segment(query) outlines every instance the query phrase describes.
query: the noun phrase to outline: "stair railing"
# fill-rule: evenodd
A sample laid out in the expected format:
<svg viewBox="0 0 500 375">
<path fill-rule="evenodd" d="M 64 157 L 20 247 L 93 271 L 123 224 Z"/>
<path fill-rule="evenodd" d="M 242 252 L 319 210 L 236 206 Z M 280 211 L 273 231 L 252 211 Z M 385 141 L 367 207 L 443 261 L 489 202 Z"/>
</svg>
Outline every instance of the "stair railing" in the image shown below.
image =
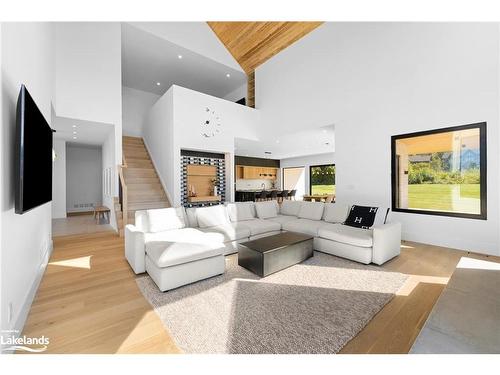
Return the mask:
<svg viewBox="0 0 500 375">
<path fill-rule="evenodd" d="M 128 223 L 128 199 L 127 187 L 124 176 L 124 170 L 128 167 L 125 159 L 123 156 L 123 165 L 118 165 L 119 181 L 119 190 L 120 194 L 119 198 L 122 211 L 122 215 L 123 229 Z"/>
</svg>

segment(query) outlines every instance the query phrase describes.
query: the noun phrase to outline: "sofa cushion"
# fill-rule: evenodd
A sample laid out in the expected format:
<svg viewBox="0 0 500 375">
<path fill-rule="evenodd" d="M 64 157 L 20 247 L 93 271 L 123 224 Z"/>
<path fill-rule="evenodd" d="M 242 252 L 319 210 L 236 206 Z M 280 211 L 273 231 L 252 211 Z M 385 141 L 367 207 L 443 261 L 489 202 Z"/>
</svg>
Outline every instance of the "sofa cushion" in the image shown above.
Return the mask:
<svg viewBox="0 0 500 375">
<path fill-rule="evenodd" d="M 173 266 L 220 255 L 222 255 L 224 250 L 224 245 L 221 243 L 193 243 L 175 242 L 156 241 L 146 244 L 146 254 L 157 267 L 162 268 Z"/>
<path fill-rule="evenodd" d="M 302 202 L 298 201 L 284 200 L 281 204 L 280 210 L 280 214 L 285 215 L 294 216 L 298 216 L 298 214 L 300 210 Z"/>
<path fill-rule="evenodd" d="M 275 217 L 267 219 L 268 221 L 272 221 L 280 224 L 281 225 L 282 225 L 287 222 L 295 220 L 297 220 L 297 217 L 295 216 L 283 215 L 278 215 Z"/>
<path fill-rule="evenodd" d="M 191 207 L 185 209 L 187 221 L 187 225 L 194 228 L 198 227 L 198 221 L 196 213 L 196 210 L 199 209 L 195 207 Z"/>
<path fill-rule="evenodd" d="M 316 220 L 302 219 L 296 219 L 298 220 L 289 221 L 283 224 L 282 228 L 287 231 L 291 231 L 305 234 L 310 235 L 315 237 L 318 236 L 318 230 L 323 226 L 328 224 L 324 222 Z"/>
<path fill-rule="evenodd" d="M 349 211 L 349 207 L 347 204 L 337 203 L 329 203 L 324 205 L 324 211 L 322 220 L 331 223 L 344 223 L 348 215 Z"/>
<path fill-rule="evenodd" d="M 178 207 L 176 208 L 169 208 L 151 209 L 147 210 L 148 227 L 148 232 L 152 232 L 152 233 L 184 228 L 186 225 L 184 215 L 184 207 Z"/>
<path fill-rule="evenodd" d="M 150 242 L 159 241 L 170 241 L 185 242 L 194 243 L 217 242 L 222 242 L 220 236 L 216 236 L 211 234 L 205 233 L 199 229 L 191 228 L 182 228 L 168 231 L 152 233 L 144 233 L 144 239 L 146 244 Z"/>
<path fill-rule="evenodd" d="M 281 224 L 268 220 L 259 219 L 250 220 L 241 222 L 241 224 L 250 229 L 250 234 L 251 236 L 265 233 L 275 231 L 281 231 Z"/>
<path fill-rule="evenodd" d="M 234 222 L 246 220 L 251 220 L 256 217 L 256 213 L 255 206 L 253 202 L 239 202 L 235 203 L 230 203 L 226 206 L 229 216 L 231 222 Z"/>
<path fill-rule="evenodd" d="M 323 216 L 324 206 L 325 204 L 322 202 L 302 202 L 299 212 L 297 216 L 300 218 L 312 220 L 321 220 L 322 216 Z"/>
<path fill-rule="evenodd" d="M 231 223 L 223 225 L 205 228 L 200 228 L 201 232 L 217 235 L 220 240 L 224 242 L 245 239 L 250 237 L 250 228 L 238 222 L 239 223 Z"/>
<path fill-rule="evenodd" d="M 319 229 L 319 237 L 346 244 L 361 247 L 372 247 L 373 243 L 373 234 L 372 230 L 366 229 L 357 228 L 345 225 L 339 224 L 328 224 Z"/>
<path fill-rule="evenodd" d="M 137 210 L 135 213 L 135 225 L 138 229 L 140 231 L 144 232 L 148 232 L 149 230 L 149 225 L 147 217 L 147 211 L 145 210 Z"/>
<path fill-rule="evenodd" d="M 230 224 L 230 220 L 227 211 L 226 207 L 222 205 L 217 205 L 215 206 L 196 208 L 196 215 L 199 227 L 202 228 L 212 227 L 214 226 Z"/>
<path fill-rule="evenodd" d="M 390 212 L 391 212 L 390 208 L 381 206 L 377 212 L 377 214 L 375 218 L 374 226 L 379 226 L 387 223 L 389 219 Z"/>
<path fill-rule="evenodd" d="M 275 217 L 279 214 L 278 213 L 279 207 L 277 202 L 274 200 L 270 201 L 264 202 L 256 202 L 255 205 L 257 216 L 260 219 L 265 219 Z"/>
</svg>

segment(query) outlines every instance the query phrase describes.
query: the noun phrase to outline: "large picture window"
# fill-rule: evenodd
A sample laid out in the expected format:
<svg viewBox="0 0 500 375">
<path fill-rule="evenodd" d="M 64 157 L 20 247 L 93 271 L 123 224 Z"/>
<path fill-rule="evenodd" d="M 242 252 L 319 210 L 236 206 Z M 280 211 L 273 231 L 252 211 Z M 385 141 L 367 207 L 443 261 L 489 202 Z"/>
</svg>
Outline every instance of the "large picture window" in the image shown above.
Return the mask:
<svg viewBox="0 0 500 375">
<path fill-rule="evenodd" d="M 327 165 L 310 166 L 310 195 L 335 195 L 335 164 L 330 164 Z"/>
<path fill-rule="evenodd" d="M 423 132 L 395 136 L 391 138 L 392 166 L 392 207 L 394 211 L 482 219 L 486 219 L 487 215 L 486 178 L 486 123 L 473 124 Z"/>
</svg>

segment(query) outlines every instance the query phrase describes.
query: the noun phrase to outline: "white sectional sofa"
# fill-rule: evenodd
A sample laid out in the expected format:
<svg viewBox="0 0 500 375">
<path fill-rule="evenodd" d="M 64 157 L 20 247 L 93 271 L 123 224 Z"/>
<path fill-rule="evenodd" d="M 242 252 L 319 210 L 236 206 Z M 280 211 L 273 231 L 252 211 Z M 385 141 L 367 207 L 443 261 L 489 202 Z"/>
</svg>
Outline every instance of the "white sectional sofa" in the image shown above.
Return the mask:
<svg viewBox="0 0 500 375">
<path fill-rule="evenodd" d="M 369 229 L 356 228 L 342 224 L 348 216 L 349 206 L 337 203 L 327 204 L 316 202 L 285 201 L 279 206 L 275 200 L 266 202 L 246 202 L 197 208 L 172 208 L 142 211 L 137 211 L 135 225 L 127 225 L 125 229 L 125 255 L 135 273 L 148 272 L 160 289 L 164 291 L 206 278 L 224 273 L 224 256 L 237 252 L 238 243 L 288 231 L 303 233 L 314 237 L 314 249 L 323 252 L 342 257 L 366 264 L 373 263 L 380 265 L 400 254 L 401 228 L 400 223 L 387 223 L 386 211 L 378 210 L 373 228 Z"/>
</svg>

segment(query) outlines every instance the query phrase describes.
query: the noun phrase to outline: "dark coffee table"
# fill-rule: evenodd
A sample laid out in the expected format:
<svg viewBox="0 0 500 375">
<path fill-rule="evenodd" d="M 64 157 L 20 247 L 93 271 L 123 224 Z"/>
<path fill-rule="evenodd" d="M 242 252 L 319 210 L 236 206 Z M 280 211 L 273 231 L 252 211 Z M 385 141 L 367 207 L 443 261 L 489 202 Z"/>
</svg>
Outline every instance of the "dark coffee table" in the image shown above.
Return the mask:
<svg viewBox="0 0 500 375">
<path fill-rule="evenodd" d="M 259 276 L 264 277 L 281 270 L 301 262 L 313 256 L 313 237 L 308 235 L 292 232 L 284 232 L 279 234 L 261 238 L 256 240 L 246 242 L 239 244 L 238 251 L 238 264 Z"/>
</svg>

